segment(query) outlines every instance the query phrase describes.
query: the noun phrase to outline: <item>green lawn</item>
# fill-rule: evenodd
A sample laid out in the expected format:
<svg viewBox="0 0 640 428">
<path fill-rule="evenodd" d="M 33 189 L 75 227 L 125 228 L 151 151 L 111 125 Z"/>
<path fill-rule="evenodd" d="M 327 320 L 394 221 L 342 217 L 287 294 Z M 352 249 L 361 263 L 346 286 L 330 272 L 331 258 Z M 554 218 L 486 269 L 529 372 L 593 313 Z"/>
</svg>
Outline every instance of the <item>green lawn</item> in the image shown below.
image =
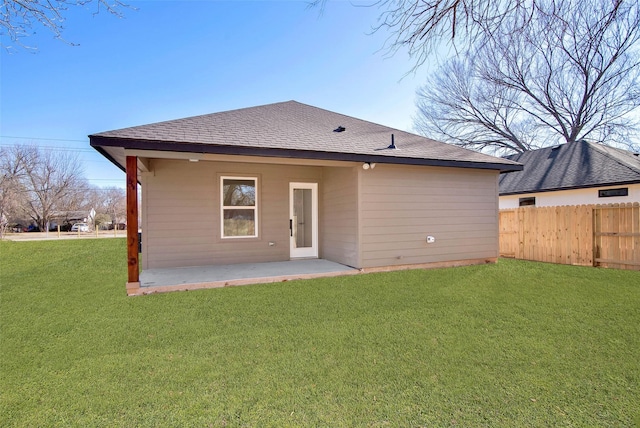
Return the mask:
<svg viewBox="0 0 640 428">
<path fill-rule="evenodd" d="M 210 427 L 239 426 L 417 427 L 422 426 L 637 426 L 640 421 L 640 273 L 503 260 L 496 265 L 364 275 L 126 298 L 126 249 L 122 238 L 55 242 L 0 242 L 0 402 L 0 426 Z"/>
</svg>

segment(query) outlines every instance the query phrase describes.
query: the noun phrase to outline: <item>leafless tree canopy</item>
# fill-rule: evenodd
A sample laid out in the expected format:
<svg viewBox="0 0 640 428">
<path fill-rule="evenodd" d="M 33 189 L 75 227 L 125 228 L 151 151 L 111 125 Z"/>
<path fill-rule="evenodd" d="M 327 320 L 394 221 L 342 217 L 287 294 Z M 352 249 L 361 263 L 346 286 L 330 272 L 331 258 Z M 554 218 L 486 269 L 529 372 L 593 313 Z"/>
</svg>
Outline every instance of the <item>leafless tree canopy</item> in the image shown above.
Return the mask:
<svg viewBox="0 0 640 428">
<path fill-rule="evenodd" d="M 538 9 L 538 3 L 542 0 L 513 0 L 503 1 L 481 0 L 372 0 L 370 6 L 381 9 L 378 21 L 373 27 L 373 31 L 381 31 L 388 32 L 389 36 L 386 47 L 392 52 L 405 47 L 414 62 L 414 69 L 422 65 L 442 42 L 452 43 L 464 50 L 474 43 L 490 38 L 501 26 L 506 19 L 519 27 L 526 27 L 534 14 Z M 314 0 L 309 2 L 312 6 L 324 7 L 328 0 Z M 553 5 L 559 0 L 546 0 Z"/>
<path fill-rule="evenodd" d="M 557 143 L 587 139 L 628 145 L 632 140 L 635 125 L 630 114 L 640 105 L 640 8 L 637 0 L 605 2 L 594 0 L 570 0 L 565 2 L 538 1 L 525 26 L 521 16 L 506 18 L 493 31 L 491 37 L 486 37 L 462 55 L 447 62 L 434 73 L 419 91 L 417 129 L 429 136 L 474 149 L 488 149 L 494 153 L 517 152 Z"/>
<path fill-rule="evenodd" d="M 388 41 L 388 46 L 392 51 L 404 47 L 414 61 L 415 67 L 421 66 L 442 42 L 448 42 L 465 50 L 468 45 L 485 40 L 501 27 L 502 23 L 507 20 L 520 27 L 526 26 L 537 7 L 537 0 L 518 0 L 502 1 L 480 0 L 381 0 L 377 3 L 383 10 L 378 23 L 374 28 L 375 32 L 382 29 L 388 30 L 391 35 Z"/>
<path fill-rule="evenodd" d="M 45 229 L 56 211 L 76 209 L 82 197 L 81 189 L 85 187 L 86 182 L 83 176 L 83 170 L 76 153 L 66 152 L 40 151 L 35 145 L 25 148 L 28 152 L 25 164 L 25 177 L 24 184 L 26 195 L 28 213 L 31 218 L 41 229 Z"/>
<path fill-rule="evenodd" d="M 76 153 L 66 151 L 58 152 L 44 150 L 34 145 L 17 145 L 13 146 L 0 146 L 0 237 L 7 226 L 19 223 L 25 226 L 31 223 L 43 231 L 53 221 L 60 225 L 79 212 L 88 212 L 93 208 L 98 213 L 108 217 L 113 224 L 124 222 L 126 212 L 124 188 L 102 188 L 91 186 L 83 176 L 83 170 Z"/>
<path fill-rule="evenodd" d="M 113 187 L 112 188 L 102 189 L 101 198 L 102 203 L 100 204 L 101 209 L 100 211 L 109 216 L 112 224 L 123 223 L 126 221 L 126 194 L 124 189 Z"/>
<path fill-rule="evenodd" d="M 64 29 L 65 13 L 70 7 L 86 7 L 93 3 L 92 12 L 96 14 L 105 11 L 121 17 L 121 9 L 128 6 L 119 0 L 4 0 L 0 10 L 0 34 L 7 37 L 11 42 L 24 47 L 22 40 L 34 32 L 34 28 L 41 26 L 52 33 L 57 39 L 62 39 L 62 33 Z"/>
<path fill-rule="evenodd" d="M 0 237 L 1 239 L 7 226 L 12 219 L 23 213 L 24 199 L 25 194 L 24 190 L 23 181 L 25 177 L 25 169 L 26 153 L 19 147 L 0 147 Z"/>
</svg>

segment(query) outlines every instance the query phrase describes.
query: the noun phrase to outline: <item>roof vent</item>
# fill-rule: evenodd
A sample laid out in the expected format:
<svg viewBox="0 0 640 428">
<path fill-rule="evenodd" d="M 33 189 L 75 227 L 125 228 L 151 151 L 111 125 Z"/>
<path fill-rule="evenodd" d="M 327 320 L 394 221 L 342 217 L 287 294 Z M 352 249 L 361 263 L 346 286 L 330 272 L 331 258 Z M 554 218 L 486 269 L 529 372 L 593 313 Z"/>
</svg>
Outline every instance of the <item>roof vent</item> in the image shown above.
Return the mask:
<svg viewBox="0 0 640 428">
<path fill-rule="evenodd" d="M 394 134 L 391 134 L 391 144 L 386 148 L 391 149 L 397 149 L 397 148 L 394 141 Z"/>
<path fill-rule="evenodd" d="M 338 133 L 342 132 L 346 130 L 346 128 L 342 126 L 338 126 L 337 128 L 333 130 L 333 132 L 337 132 Z"/>
</svg>

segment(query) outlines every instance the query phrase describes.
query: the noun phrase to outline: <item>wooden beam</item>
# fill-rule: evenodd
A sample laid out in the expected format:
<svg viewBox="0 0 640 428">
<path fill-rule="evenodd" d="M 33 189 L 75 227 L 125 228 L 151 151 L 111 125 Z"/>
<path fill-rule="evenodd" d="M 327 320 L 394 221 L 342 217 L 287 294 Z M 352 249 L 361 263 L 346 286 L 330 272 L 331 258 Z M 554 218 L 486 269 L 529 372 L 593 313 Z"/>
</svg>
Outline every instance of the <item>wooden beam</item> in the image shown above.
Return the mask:
<svg viewBox="0 0 640 428">
<path fill-rule="evenodd" d="M 138 157 L 138 165 L 141 171 L 144 172 L 149 172 L 151 171 L 150 164 L 150 160 L 147 158 Z"/>
<path fill-rule="evenodd" d="M 137 156 L 126 156 L 126 193 L 127 215 L 127 249 L 128 271 L 128 289 L 134 287 L 139 286 L 139 256 L 138 251 L 139 247 L 138 228 L 138 206 L 137 183 Z"/>
</svg>

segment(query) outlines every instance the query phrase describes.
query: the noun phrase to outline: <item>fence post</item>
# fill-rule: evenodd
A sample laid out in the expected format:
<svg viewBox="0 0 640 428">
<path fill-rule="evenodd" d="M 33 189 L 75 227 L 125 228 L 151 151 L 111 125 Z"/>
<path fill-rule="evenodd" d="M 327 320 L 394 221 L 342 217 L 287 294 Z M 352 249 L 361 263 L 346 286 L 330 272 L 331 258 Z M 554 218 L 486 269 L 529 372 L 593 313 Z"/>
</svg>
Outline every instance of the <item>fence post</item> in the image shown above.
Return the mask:
<svg viewBox="0 0 640 428">
<path fill-rule="evenodd" d="M 633 261 L 640 267 L 640 203 L 637 202 L 632 205 L 632 226 L 631 233 L 634 234 L 634 244 L 633 242 L 634 254 Z"/>
<path fill-rule="evenodd" d="M 600 205 L 598 205 L 594 208 L 593 213 L 593 266 L 596 267 L 600 264 L 598 260 L 601 256 L 601 242 L 602 218 L 602 209 Z"/>
</svg>

